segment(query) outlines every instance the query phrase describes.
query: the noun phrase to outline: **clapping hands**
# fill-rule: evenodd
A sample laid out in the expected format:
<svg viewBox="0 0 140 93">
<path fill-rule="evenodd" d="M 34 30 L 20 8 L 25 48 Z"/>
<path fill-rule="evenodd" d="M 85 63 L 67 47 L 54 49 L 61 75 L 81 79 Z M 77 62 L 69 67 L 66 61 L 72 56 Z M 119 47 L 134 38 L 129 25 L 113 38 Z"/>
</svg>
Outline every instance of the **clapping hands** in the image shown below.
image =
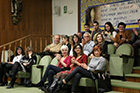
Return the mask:
<svg viewBox="0 0 140 93">
<path fill-rule="evenodd" d="M 71 61 L 74 65 L 75 61 L 75 58 L 73 58 L 75 57 L 71 58 Z"/>
</svg>

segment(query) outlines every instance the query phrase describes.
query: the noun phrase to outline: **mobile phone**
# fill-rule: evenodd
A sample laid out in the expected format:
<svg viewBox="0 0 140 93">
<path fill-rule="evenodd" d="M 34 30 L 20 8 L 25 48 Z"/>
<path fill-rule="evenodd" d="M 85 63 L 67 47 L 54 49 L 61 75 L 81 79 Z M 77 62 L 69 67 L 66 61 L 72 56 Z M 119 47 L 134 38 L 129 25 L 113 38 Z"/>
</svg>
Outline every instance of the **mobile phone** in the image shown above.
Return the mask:
<svg viewBox="0 0 140 93">
<path fill-rule="evenodd" d="M 122 35 L 120 35 L 120 40 L 122 37 Z"/>
</svg>

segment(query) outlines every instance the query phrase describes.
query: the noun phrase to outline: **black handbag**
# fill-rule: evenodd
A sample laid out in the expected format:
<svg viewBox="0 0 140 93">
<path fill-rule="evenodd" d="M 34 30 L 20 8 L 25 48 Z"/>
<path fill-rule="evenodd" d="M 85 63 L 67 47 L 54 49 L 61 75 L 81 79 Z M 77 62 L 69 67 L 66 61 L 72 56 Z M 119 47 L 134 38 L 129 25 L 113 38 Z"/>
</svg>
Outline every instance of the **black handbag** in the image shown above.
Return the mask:
<svg viewBox="0 0 140 93">
<path fill-rule="evenodd" d="M 102 93 L 107 92 L 112 90 L 111 82 L 110 78 L 110 74 L 106 72 L 107 73 L 98 73 L 98 81 L 97 79 L 98 85 L 98 93 Z"/>
</svg>

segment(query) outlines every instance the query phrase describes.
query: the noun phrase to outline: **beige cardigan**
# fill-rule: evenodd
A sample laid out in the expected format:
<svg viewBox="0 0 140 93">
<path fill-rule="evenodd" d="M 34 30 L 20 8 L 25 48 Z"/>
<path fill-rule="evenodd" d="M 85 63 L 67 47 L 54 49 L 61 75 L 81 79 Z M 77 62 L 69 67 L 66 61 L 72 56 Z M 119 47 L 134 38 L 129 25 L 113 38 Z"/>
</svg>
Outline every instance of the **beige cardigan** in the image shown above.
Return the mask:
<svg viewBox="0 0 140 93">
<path fill-rule="evenodd" d="M 46 46 L 44 50 L 47 48 L 50 48 L 50 52 L 59 52 L 62 45 L 62 43 L 55 44 L 53 43 L 48 46 Z"/>
</svg>

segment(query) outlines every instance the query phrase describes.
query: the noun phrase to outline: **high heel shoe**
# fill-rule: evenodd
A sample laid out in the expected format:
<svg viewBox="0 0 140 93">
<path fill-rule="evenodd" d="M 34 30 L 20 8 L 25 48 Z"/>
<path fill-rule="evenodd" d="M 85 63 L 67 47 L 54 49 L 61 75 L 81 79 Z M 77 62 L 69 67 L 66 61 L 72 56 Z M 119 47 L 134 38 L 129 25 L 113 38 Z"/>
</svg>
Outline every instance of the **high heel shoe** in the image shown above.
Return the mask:
<svg viewBox="0 0 140 93">
<path fill-rule="evenodd" d="M 43 87 L 44 86 L 44 82 L 42 81 L 40 81 L 40 82 L 36 84 L 32 84 L 32 86 L 37 87 Z"/>
<path fill-rule="evenodd" d="M 14 85 L 10 84 L 5 88 L 8 89 L 13 88 L 13 86 Z"/>
</svg>

